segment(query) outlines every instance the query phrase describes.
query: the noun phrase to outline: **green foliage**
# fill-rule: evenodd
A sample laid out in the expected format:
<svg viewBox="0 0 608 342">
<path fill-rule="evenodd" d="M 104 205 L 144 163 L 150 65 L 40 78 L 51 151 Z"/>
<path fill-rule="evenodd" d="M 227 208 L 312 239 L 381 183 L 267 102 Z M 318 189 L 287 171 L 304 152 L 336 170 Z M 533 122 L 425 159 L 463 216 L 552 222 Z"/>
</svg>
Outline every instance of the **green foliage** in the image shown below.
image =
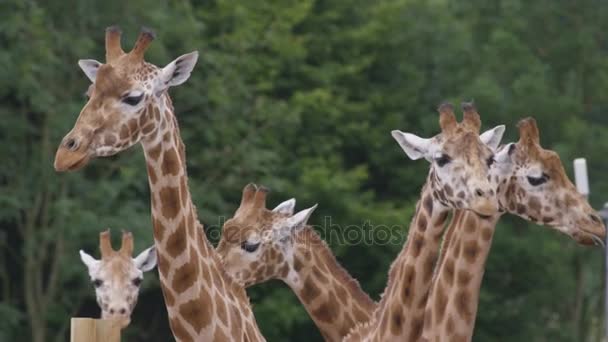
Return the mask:
<svg viewBox="0 0 608 342">
<path fill-rule="evenodd" d="M 397 128 L 428 137 L 438 131 L 435 107 L 442 101 L 476 100 L 486 127 L 507 123 L 507 141 L 518 138 L 514 124 L 525 115 L 537 117 L 544 146 L 558 150 L 569 171 L 572 157 L 588 157 L 594 204 L 600 206 L 607 191 L 608 118 L 602 114 L 608 104 L 608 64 L 604 35 L 608 30 L 608 6 L 602 2 L 586 0 L 574 3 L 562 1 L 328 0 L 280 1 L 33 1 L 5 0 L 0 3 L 0 158 L 0 318 L 0 340 L 65 341 L 70 315 L 97 315 L 93 292 L 77 253 L 79 248 L 95 254 L 98 232 L 108 227 L 133 230 L 138 252 L 152 243 L 148 191 L 142 154 L 139 148 L 108 160 L 92 162 L 85 170 L 72 174 L 56 174 L 52 168 L 54 151 L 63 135 L 71 128 L 85 100 L 82 95 L 89 83 L 75 63 L 79 58 L 103 59 L 103 28 L 119 23 L 124 31 L 123 45 L 130 47 L 141 25 L 153 27 L 159 33 L 146 58 L 160 66 L 185 52 L 200 50 L 200 60 L 188 82 L 172 92 L 187 149 L 191 191 L 212 241 L 224 217 L 230 217 L 238 203 L 241 188 L 250 181 L 270 186 L 272 204 L 296 196 L 300 208 L 320 203 L 312 220 L 344 265 L 376 300 L 385 286 L 388 267 L 401 248 L 428 165 L 423 161 L 409 162 L 388 132 Z M 602 252 L 580 248 L 566 238 L 512 218 L 504 218 L 497 230 L 483 285 L 475 341 L 596 341 L 602 330 Z M 321 339 L 302 306 L 284 285 L 273 282 L 249 290 L 260 327 L 269 340 L 309 341 Z M 170 335 L 157 278 L 148 275 L 126 340 L 167 341 Z M 351 244 L 331 237 L 330 225 L 348 226 L 369 224 L 399 235 L 391 244 Z"/>
</svg>

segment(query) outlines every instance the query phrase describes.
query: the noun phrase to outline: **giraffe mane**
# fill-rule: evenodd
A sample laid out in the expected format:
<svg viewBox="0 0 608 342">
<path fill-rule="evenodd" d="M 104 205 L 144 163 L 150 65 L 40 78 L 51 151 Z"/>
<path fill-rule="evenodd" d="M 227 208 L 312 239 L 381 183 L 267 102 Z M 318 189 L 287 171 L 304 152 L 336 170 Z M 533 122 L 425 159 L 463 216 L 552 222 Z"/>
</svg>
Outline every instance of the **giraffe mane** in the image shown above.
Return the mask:
<svg viewBox="0 0 608 342">
<path fill-rule="evenodd" d="M 397 257 L 392 262 L 388 272 L 388 277 L 386 285 L 381 295 L 380 304 L 385 300 L 385 296 L 388 289 L 389 289 L 389 285 L 398 280 L 393 278 L 393 273 L 397 272 L 392 272 L 393 268 L 398 264 L 399 258 Z M 411 221 L 409 227 L 414 227 L 416 215 L 420 209 L 420 207 L 422 200 L 419 200 L 416 205 L 414 214 L 412 216 Z M 431 181 L 427 180 L 421 190 L 419 198 L 423 199 L 422 198 L 426 190 L 430 185 Z M 404 248 L 408 248 L 409 239 L 405 241 Z"/>
<path fill-rule="evenodd" d="M 373 314 L 371 319 L 365 322 L 357 322 L 356 324 L 349 332 L 344 338 L 343 341 L 347 341 L 354 340 L 354 336 L 355 337 L 357 333 L 363 336 L 367 335 L 368 331 L 368 330 L 372 328 L 372 323 L 375 323 L 374 322 Z"/>
<path fill-rule="evenodd" d="M 320 255 L 316 254 L 323 260 L 330 260 L 332 264 L 337 265 L 331 271 L 341 283 L 348 287 L 351 293 L 355 295 L 361 300 L 372 306 L 374 302 L 371 298 L 362 288 L 358 280 L 353 277 L 337 260 L 337 259 L 327 244 L 310 225 L 305 227 L 299 231 L 295 237 L 296 241 L 313 246 L 317 246 L 320 251 Z M 329 263 L 325 265 L 329 267 Z"/>
</svg>

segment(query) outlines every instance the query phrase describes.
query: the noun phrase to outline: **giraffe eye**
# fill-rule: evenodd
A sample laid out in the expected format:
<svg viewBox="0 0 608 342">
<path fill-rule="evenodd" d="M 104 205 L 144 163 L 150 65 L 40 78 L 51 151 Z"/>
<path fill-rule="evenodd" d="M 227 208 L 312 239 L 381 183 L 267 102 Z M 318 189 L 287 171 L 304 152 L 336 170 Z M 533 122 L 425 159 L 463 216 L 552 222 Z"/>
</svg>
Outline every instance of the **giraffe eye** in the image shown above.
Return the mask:
<svg viewBox="0 0 608 342">
<path fill-rule="evenodd" d="M 445 154 L 441 154 L 439 157 L 435 158 L 435 160 L 438 166 L 441 167 L 442 167 L 448 163 L 451 162 L 451 158 L 447 155 Z"/>
<path fill-rule="evenodd" d="M 144 94 L 142 92 L 142 94 L 135 96 L 127 96 L 122 99 L 122 103 L 123 102 L 129 105 L 134 106 L 140 103 L 143 98 Z"/>
<path fill-rule="evenodd" d="M 134 278 L 132 281 L 133 285 L 137 287 L 139 287 L 141 284 L 143 280 L 144 279 L 137 277 L 139 278 Z"/>
<path fill-rule="evenodd" d="M 97 288 L 103 285 L 103 281 L 100 279 L 94 279 L 92 282 L 93 286 L 96 288 Z"/>
<path fill-rule="evenodd" d="M 492 157 L 488 158 L 486 162 L 487 162 L 488 167 L 491 167 L 495 162 L 494 156 L 490 156 Z"/>
<path fill-rule="evenodd" d="M 260 244 L 260 242 L 254 243 L 249 243 L 248 241 L 244 241 L 241 245 L 241 248 L 247 252 L 251 253 L 256 251 L 258 248 Z"/>
<path fill-rule="evenodd" d="M 539 177 L 535 177 L 527 176 L 527 179 L 529 183 L 533 186 L 537 186 L 547 182 L 549 180 L 549 176 L 545 173 L 544 173 Z"/>
</svg>

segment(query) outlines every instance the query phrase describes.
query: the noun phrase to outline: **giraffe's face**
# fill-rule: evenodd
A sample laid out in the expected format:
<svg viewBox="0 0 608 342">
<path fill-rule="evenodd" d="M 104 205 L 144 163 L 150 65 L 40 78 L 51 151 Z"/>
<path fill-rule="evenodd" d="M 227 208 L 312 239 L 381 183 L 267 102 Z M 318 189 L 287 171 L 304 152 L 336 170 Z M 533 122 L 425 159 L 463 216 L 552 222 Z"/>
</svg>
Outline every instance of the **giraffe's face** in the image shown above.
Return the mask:
<svg viewBox="0 0 608 342">
<path fill-rule="evenodd" d="M 435 199 L 451 209 L 468 209 L 485 216 L 494 214 L 499 210 L 494 190 L 488 179 L 490 168 L 494 160 L 493 150 L 498 146 L 504 132 L 504 126 L 498 126 L 480 135 L 477 133 L 480 124 L 467 122 L 466 116 L 462 123 L 456 123 L 451 110 L 442 114 L 442 133 L 430 139 L 424 139 L 412 134 L 393 130 L 392 135 L 411 159 L 418 159 L 423 157 L 431 162 L 431 185 Z M 445 116 L 454 121 L 446 123 Z"/>
<path fill-rule="evenodd" d="M 241 217 L 237 216 L 225 223 L 222 236 L 217 251 L 223 261 L 226 271 L 238 282 L 244 286 L 248 286 L 264 282 L 271 279 L 278 279 L 296 281 L 297 275 L 294 269 L 294 252 L 295 244 L 294 237 L 296 233 L 305 227 L 306 223 L 317 205 L 294 214 L 295 200 L 291 199 L 282 203 L 271 211 L 261 208 L 257 209 L 260 213 L 249 212 Z"/>
<path fill-rule="evenodd" d="M 448 137 L 436 145 L 436 149 L 433 153 L 431 172 L 435 175 L 431 184 L 434 196 L 448 207 L 460 209 L 470 209 L 482 215 L 489 215 L 497 211 L 497 205 L 492 187 L 488 179 L 490 168 L 494 160 L 494 155 L 492 149 L 482 142 L 476 133 L 470 132 L 460 136 Z"/>
<path fill-rule="evenodd" d="M 92 83 L 87 91 L 88 99 L 73 128 L 63 139 L 56 154 L 55 167 L 58 171 L 75 170 L 85 166 L 91 158 L 113 155 L 130 147 L 146 137 L 154 135 L 162 125 L 167 123 L 164 117 L 166 107 L 171 106 L 167 91 L 170 86 L 179 85 L 187 80 L 198 58 L 198 52 L 182 55 L 162 69 L 144 61 L 142 56 L 122 53 L 122 49 L 119 55 L 104 65 L 96 60 L 80 60 L 79 65 Z"/>
<path fill-rule="evenodd" d="M 505 145 L 496 155 L 497 164 L 494 168 L 493 180 L 497 185 L 497 192 L 501 208 L 528 220 L 551 227 L 569 236 L 579 243 L 587 245 L 604 245 L 606 230 L 598 214 L 578 191 L 569 179 L 557 154 L 553 151 L 543 149 L 538 143 L 538 132 L 534 119 L 525 119 L 520 124 L 520 135 L 525 138 L 518 142 Z"/>
<path fill-rule="evenodd" d="M 157 107 L 159 99 L 151 94 L 150 81 L 144 74 L 143 69 L 152 77 L 158 73 L 158 69 L 150 65 L 142 65 L 140 70 L 134 72 L 129 69 L 106 64 L 98 66 L 92 77 L 93 81 L 87 92 L 88 100 L 81 112 L 75 126 L 62 142 L 60 150 L 74 157 L 73 163 L 64 166 L 69 169 L 76 169 L 85 165 L 88 160 L 95 157 L 110 156 L 130 147 L 141 140 L 143 133 L 151 134 L 155 130 L 156 122 L 152 108 Z M 140 79 L 134 75 L 142 75 Z"/>
<path fill-rule="evenodd" d="M 120 252 L 115 252 L 98 260 L 81 250 L 80 253 L 81 259 L 87 267 L 91 282 L 95 289 L 97 302 L 102 311 L 102 318 L 118 320 L 123 328 L 129 325 L 132 311 L 136 304 L 141 283 L 143 279 L 143 273 L 154 268 L 156 264 L 156 253 L 153 246 L 140 253 L 135 259 Z"/>
</svg>

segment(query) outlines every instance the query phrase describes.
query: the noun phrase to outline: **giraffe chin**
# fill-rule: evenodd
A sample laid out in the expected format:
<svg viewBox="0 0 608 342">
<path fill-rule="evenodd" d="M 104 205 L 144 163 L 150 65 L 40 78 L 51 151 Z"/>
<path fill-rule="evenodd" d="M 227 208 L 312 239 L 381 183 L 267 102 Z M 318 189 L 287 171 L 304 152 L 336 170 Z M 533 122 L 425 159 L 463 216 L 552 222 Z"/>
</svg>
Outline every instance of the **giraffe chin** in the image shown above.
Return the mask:
<svg viewBox="0 0 608 342">
<path fill-rule="evenodd" d="M 117 326 L 121 329 L 125 329 L 130 323 L 130 318 L 126 317 L 123 318 L 119 317 L 107 317 L 103 319 L 110 320 L 113 322 L 113 325 Z"/>
<path fill-rule="evenodd" d="M 54 167 L 57 172 L 75 171 L 83 167 L 87 164 L 90 158 L 89 154 L 85 152 L 75 151 L 70 151 L 60 147 L 57 151 L 54 164 Z"/>
<path fill-rule="evenodd" d="M 471 210 L 483 218 L 488 218 L 493 215 L 495 215 L 498 211 L 498 207 L 497 203 L 487 200 L 477 200 L 479 201 L 475 201 L 471 207 Z"/>
<path fill-rule="evenodd" d="M 128 318 L 124 318 L 126 319 L 120 319 L 118 320 L 118 324 L 120 324 L 120 328 L 123 329 L 127 327 L 130 323 L 130 319 Z"/>
</svg>

